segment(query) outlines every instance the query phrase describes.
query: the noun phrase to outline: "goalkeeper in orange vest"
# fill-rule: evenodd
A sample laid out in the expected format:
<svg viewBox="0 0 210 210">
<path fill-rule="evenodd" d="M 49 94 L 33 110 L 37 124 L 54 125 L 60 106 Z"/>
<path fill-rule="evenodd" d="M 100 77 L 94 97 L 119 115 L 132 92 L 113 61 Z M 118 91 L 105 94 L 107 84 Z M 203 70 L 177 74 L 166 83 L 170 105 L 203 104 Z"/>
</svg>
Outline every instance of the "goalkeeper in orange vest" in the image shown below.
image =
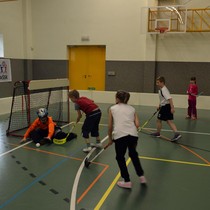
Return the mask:
<svg viewBox="0 0 210 210">
<path fill-rule="evenodd" d="M 24 142 L 28 139 L 26 138 L 31 138 L 34 142 L 35 143 L 39 143 L 42 145 L 48 143 L 52 143 L 52 140 L 55 135 L 55 133 L 57 133 L 61 131 L 61 128 L 57 127 L 56 128 L 56 124 L 51 117 L 48 116 L 48 110 L 45 108 L 39 108 L 37 112 L 38 117 L 30 126 L 25 133 L 23 139 L 19 142 L 22 143 Z"/>
</svg>

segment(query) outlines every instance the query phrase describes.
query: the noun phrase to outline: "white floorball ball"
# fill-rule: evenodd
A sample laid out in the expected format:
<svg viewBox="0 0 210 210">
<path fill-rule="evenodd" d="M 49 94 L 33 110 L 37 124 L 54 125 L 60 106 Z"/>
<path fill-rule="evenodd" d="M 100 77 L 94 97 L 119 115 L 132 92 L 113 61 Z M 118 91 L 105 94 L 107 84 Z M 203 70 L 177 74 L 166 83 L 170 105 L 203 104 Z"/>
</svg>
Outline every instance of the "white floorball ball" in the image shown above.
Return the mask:
<svg viewBox="0 0 210 210">
<path fill-rule="evenodd" d="M 40 147 L 40 143 L 36 143 L 36 147 Z"/>
</svg>

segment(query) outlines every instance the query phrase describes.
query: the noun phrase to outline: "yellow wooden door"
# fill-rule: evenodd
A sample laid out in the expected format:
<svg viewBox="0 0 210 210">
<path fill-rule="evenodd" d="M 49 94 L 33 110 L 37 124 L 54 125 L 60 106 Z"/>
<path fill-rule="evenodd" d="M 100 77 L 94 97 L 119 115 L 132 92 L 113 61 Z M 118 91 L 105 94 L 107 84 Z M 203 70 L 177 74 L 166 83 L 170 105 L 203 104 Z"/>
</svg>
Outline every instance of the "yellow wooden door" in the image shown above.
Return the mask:
<svg viewBox="0 0 210 210">
<path fill-rule="evenodd" d="M 69 73 L 70 89 L 86 90 L 89 89 L 101 90 L 105 90 L 105 46 L 70 46 L 69 49 Z"/>
</svg>

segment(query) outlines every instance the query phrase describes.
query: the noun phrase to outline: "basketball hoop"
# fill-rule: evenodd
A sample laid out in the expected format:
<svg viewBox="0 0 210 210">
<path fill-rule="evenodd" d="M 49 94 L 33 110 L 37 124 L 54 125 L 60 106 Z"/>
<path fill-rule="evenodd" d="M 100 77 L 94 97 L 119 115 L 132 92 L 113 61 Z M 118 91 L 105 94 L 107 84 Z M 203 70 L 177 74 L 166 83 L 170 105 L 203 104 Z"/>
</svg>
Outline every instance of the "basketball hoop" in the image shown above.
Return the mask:
<svg viewBox="0 0 210 210">
<path fill-rule="evenodd" d="M 157 33 L 158 31 L 160 35 L 162 39 L 163 39 L 168 30 L 168 27 L 158 27 L 160 28 L 155 28 L 155 30 Z"/>
</svg>

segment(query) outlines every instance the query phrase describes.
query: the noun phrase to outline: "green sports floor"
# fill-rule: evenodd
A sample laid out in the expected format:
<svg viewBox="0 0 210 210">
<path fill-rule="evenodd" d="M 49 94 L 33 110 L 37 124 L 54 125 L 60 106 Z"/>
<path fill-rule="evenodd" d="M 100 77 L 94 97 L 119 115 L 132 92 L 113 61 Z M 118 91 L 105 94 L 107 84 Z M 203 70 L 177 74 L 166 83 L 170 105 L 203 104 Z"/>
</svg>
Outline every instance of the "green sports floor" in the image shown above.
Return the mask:
<svg viewBox="0 0 210 210">
<path fill-rule="evenodd" d="M 185 119 L 186 109 L 176 109 L 175 117 L 174 121 L 183 137 L 176 144 L 167 140 L 173 136 L 173 134 L 166 123 L 163 124 L 162 138 L 153 138 L 148 134 L 155 129 L 156 116 L 154 117 L 143 132 L 139 133 L 139 142 L 138 147 L 139 157 L 143 166 L 148 183 L 145 187 L 141 185 L 138 178 L 135 173 L 133 166 L 128 157 L 126 157 L 133 186 L 131 190 L 119 188 L 116 183 L 120 178 L 119 170 L 115 158 L 114 146 L 110 147 L 98 156 L 88 168 L 84 168 L 84 160 L 87 154 L 81 152 L 85 145 L 81 135 L 81 129 L 82 123 L 78 124 L 73 131 L 79 136 L 75 139 L 63 145 L 44 145 L 37 149 L 34 144 L 29 142 L 25 145 L 19 145 L 20 138 L 5 135 L 8 124 L 8 115 L 0 116 L 0 209 L 7 210 L 90 210 L 98 209 L 109 210 L 209 210 L 210 180 L 210 132 L 209 128 L 210 116 L 208 110 L 198 110 L 198 120 L 193 121 Z M 103 114 L 100 127 L 100 134 L 105 146 L 107 142 L 107 104 L 101 104 Z M 155 112 L 155 107 L 136 107 L 142 125 Z M 71 121 L 75 120 L 75 112 L 71 109 Z M 99 151 L 97 148 L 90 157 L 91 160 Z M 63 130 L 66 131 L 71 128 L 71 125 Z M 96 141 L 92 138 L 92 142 Z"/>
</svg>

